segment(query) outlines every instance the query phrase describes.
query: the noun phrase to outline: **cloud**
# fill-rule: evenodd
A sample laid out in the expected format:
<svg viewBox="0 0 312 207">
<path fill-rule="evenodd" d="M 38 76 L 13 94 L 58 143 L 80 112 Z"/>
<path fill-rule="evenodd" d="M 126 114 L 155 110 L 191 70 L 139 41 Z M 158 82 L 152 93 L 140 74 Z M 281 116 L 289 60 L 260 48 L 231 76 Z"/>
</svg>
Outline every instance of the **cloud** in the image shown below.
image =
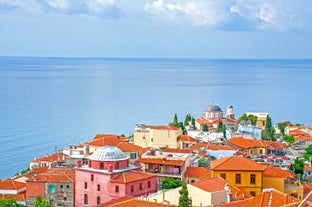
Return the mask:
<svg viewBox="0 0 312 207">
<path fill-rule="evenodd" d="M 191 23 L 198 25 L 216 25 L 222 22 L 226 19 L 229 13 L 223 8 L 227 6 L 226 1 L 222 0 L 214 1 L 216 0 L 194 1 L 172 1 L 156 0 L 152 2 L 147 2 L 145 5 L 145 12 L 151 15 L 154 20 L 167 20 L 181 23 L 185 23 L 185 21 Z"/>
<path fill-rule="evenodd" d="M 232 5 L 230 9 L 231 13 L 239 15 L 240 17 L 249 22 L 250 26 L 262 30 L 274 30 L 281 31 L 301 29 L 311 29 L 311 22 L 308 20 L 312 18 L 312 2 L 309 1 L 299 0 L 294 1 L 290 0 L 273 0 L 275 1 L 267 0 L 237 0 L 235 4 Z"/>
</svg>

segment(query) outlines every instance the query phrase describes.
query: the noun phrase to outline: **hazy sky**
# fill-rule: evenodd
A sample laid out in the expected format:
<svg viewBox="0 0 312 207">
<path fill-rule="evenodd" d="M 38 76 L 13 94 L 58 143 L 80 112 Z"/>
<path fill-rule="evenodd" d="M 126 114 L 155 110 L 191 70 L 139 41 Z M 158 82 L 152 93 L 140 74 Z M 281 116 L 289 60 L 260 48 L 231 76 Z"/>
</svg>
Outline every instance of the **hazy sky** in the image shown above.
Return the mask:
<svg viewBox="0 0 312 207">
<path fill-rule="evenodd" d="M 0 56 L 75 56 L 98 57 L 190 57 L 225 58 L 312 58 L 312 0 L 307 0 L 0 0 Z"/>
</svg>

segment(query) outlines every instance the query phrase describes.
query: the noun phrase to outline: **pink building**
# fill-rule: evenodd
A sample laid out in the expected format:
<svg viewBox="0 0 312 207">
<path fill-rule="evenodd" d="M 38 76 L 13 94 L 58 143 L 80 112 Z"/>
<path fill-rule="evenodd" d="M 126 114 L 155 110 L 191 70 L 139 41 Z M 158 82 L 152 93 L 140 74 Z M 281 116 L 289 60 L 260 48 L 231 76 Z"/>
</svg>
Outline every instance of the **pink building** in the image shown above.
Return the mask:
<svg viewBox="0 0 312 207">
<path fill-rule="evenodd" d="M 130 195 L 135 196 L 143 196 L 156 191 L 157 187 L 156 177 L 157 176 L 140 172 L 140 166 L 136 166 L 129 164 L 129 158 L 118 148 L 114 146 L 104 146 L 95 151 L 89 158 L 88 165 L 81 166 L 81 161 L 77 161 L 77 165 L 75 177 L 75 207 L 93 206 L 121 197 Z"/>
</svg>

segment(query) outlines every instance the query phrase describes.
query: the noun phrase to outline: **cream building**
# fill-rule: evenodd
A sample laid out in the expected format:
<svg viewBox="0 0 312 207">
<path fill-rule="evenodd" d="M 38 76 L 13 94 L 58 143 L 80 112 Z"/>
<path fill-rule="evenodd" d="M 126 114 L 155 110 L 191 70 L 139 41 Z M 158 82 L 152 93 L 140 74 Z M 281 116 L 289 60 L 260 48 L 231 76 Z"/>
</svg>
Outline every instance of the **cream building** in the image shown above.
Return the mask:
<svg viewBox="0 0 312 207">
<path fill-rule="evenodd" d="M 156 126 L 141 124 L 137 124 L 139 125 L 135 125 L 134 134 L 133 133 L 134 144 L 143 147 L 143 148 L 148 147 L 160 148 L 161 147 L 177 148 L 179 147 L 178 142 L 178 137 L 182 135 L 183 135 L 182 129 L 171 126 Z"/>
</svg>

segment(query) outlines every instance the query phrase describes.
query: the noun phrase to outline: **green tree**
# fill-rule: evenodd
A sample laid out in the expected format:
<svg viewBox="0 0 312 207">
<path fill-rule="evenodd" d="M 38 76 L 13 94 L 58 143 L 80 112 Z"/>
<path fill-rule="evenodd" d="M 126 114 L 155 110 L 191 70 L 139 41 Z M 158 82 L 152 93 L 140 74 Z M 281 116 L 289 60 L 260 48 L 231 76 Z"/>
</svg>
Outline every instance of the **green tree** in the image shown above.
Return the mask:
<svg viewBox="0 0 312 207">
<path fill-rule="evenodd" d="M 180 195 L 179 200 L 178 207 L 191 207 L 190 200 L 188 196 L 188 191 L 187 187 L 185 183 L 182 183 L 182 187 L 179 192 Z"/>
<path fill-rule="evenodd" d="M 38 196 L 35 201 L 34 206 L 35 207 L 50 207 L 50 206 L 47 200 L 41 200 L 43 199 L 39 196 Z"/>
<path fill-rule="evenodd" d="M 238 118 L 238 122 L 245 121 L 246 121 L 250 120 L 253 125 L 256 125 L 258 117 L 254 115 L 250 114 L 249 113 L 248 117 L 246 113 L 244 114 Z"/>
<path fill-rule="evenodd" d="M 207 124 L 204 124 L 203 127 L 202 131 L 207 132 L 208 132 L 208 128 Z"/>
<path fill-rule="evenodd" d="M 178 118 L 177 119 L 177 114 L 175 113 L 173 120 L 173 122 L 169 123 L 170 126 L 179 127 Z"/>
<path fill-rule="evenodd" d="M 184 126 L 189 126 L 189 122 L 193 119 L 192 118 L 190 114 L 187 114 L 184 121 Z"/>
<path fill-rule="evenodd" d="M 265 128 L 262 134 L 262 139 L 266 140 L 270 140 L 275 141 L 276 139 L 275 135 L 274 137 L 275 130 L 273 126 L 272 128 L 272 121 L 269 115 L 267 115 L 266 120 Z"/>
<path fill-rule="evenodd" d="M 27 206 L 17 203 L 13 198 L 9 197 L 5 197 L 1 199 L 0 200 L 0 207 L 25 207 Z"/>
<path fill-rule="evenodd" d="M 215 131 L 219 132 L 223 132 L 223 123 L 224 122 L 220 121 L 217 126 L 217 130 Z"/>
<path fill-rule="evenodd" d="M 238 118 L 238 122 L 245 121 L 249 120 L 248 119 L 246 112 L 245 114 L 244 114 Z"/>
<path fill-rule="evenodd" d="M 191 125 L 192 125 L 194 129 L 196 129 L 195 120 L 195 118 L 193 116 L 191 119 Z"/>
<path fill-rule="evenodd" d="M 283 140 L 291 144 L 295 142 L 294 136 L 290 135 L 284 135 L 283 138 Z"/>
<path fill-rule="evenodd" d="M 312 155 L 312 145 L 309 145 L 305 150 L 305 151 L 304 155 L 303 155 L 305 159 L 310 161 L 311 163 Z"/>
<path fill-rule="evenodd" d="M 187 135 L 187 131 L 182 122 L 179 122 L 178 127 L 182 129 L 183 133 L 183 135 Z"/>
<path fill-rule="evenodd" d="M 222 130 L 223 134 L 223 138 L 227 139 L 225 138 L 227 138 L 226 135 L 226 128 L 224 124 Z"/>
<path fill-rule="evenodd" d="M 161 185 L 162 189 L 169 189 L 176 188 L 181 186 L 183 182 L 179 179 L 169 178 L 167 177 L 161 180 Z"/>
<path fill-rule="evenodd" d="M 203 157 L 199 159 L 198 162 L 198 167 L 202 167 L 207 168 L 209 167 L 209 162 L 207 158 Z"/>
<path fill-rule="evenodd" d="M 296 175 L 299 174 L 300 176 L 300 178 L 303 173 L 304 163 L 301 159 L 297 158 L 296 158 L 293 165 L 290 166 L 290 170 L 292 170 Z"/>
</svg>

